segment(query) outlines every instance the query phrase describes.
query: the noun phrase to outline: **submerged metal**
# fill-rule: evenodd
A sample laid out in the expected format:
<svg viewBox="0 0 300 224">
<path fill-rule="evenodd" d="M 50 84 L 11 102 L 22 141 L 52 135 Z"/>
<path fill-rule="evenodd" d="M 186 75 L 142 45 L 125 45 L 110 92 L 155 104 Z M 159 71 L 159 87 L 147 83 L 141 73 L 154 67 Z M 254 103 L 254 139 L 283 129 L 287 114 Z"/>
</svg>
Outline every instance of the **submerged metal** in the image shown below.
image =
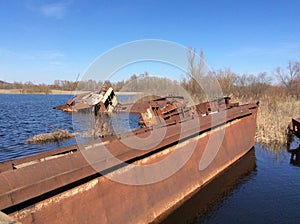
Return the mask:
<svg viewBox="0 0 300 224">
<path fill-rule="evenodd" d="M 292 120 L 288 126 L 287 131 L 287 152 L 291 153 L 290 164 L 297 166 L 300 166 L 300 144 L 295 148 L 291 148 L 291 144 L 293 140 L 293 135 L 294 135 L 299 138 L 300 138 L 300 118 L 292 118 Z"/>
<path fill-rule="evenodd" d="M 116 96 L 112 88 L 104 87 L 101 88 L 101 89 L 94 91 L 80 94 L 75 96 L 66 102 L 65 104 L 54 107 L 53 109 L 61 110 L 65 112 L 74 112 L 86 110 L 91 109 L 94 111 L 95 115 L 100 112 L 111 112 L 118 103 L 117 100 Z"/>
<path fill-rule="evenodd" d="M 300 118 L 293 118 L 292 121 L 292 129 L 294 134 L 299 138 L 300 138 Z"/>
<path fill-rule="evenodd" d="M 173 209 L 187 197 L 200 188 L 248 152 L 254 145 L 254 141 L 258 104 L 239 105 L 230 103 L 228 98 L 200 104 L 193 107 L 187 107 L 183 99 L 173 97 L 160 99 L 123 108 L 123 111 L 141 112 L 141 123 L 143 127 L 135 131 L 107 137 L 83 144 L 80 148 L 76 145 L 0 164 L 0 209 L 22 223 L 146 223 L 159 221 L 163 215 Z M 175 152 L 180 155 L 177 159 L 162 167 L 157 167 L 152 172 L 153 178 L 157 177 L 163 172 L 181 161 L 190 151 L 192 146 L 196 148 L 191 155 L 180 169 L 169 177 L 153 183 L 142 185 L 128 184 L 115 181 L 105 175 L 115 176 L 128 182 L 142 181 L 143 176 L 135 176 L 132 172 L 132 166 L 147 166 L 161 161 Z M 203 170 L 199 165 L 207 150 L 216 153 L 215 157 Z M 145 147 L 157 140 L 146 138 L 150 135 L 159 136 L 163 127 L 165 132 L 161 141 L 150 148 Z M 128 147 L 123 141 L 132 142 L 138 138 L 142 140 L 136 149 Z M 93 159 L 92 163 L 86 160 L 86 151 Z M 105 149 L 109 151 L 110 155 L 104 154 Z M 184 125 L 184 132 L 181 131 Z"/>
</svg>

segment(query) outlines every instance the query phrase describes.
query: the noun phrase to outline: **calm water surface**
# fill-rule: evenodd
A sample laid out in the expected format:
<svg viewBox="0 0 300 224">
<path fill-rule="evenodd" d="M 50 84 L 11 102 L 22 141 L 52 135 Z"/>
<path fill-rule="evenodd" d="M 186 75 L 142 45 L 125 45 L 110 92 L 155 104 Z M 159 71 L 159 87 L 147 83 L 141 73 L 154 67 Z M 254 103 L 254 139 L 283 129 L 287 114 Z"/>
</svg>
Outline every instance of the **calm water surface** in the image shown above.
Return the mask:
<svg viewBox="0 0 300 224">
<path fill-rule="evenodd" d="M 64 129 L 72 131 L 72 116 L 67 113 L 63 113 L 60 111 L 52 109 L 56 105 L 65 103 L 72 95 L 40 95 L 30 94 L 28 95 L 0 94 L 0 161 L 9 160 L 40 152 L 74 144 L 75 140 L 71 140 L 58 143 L 54 143 L 43 145 L 27 144 L 27 139 L 37 134 L 51 132 L 55 131 L 48 125 L 51 125 L 57 128 Z"/>
<path fill-rule="evenodd" d="M 75 139 L 66 140 L 61 142 L 56 142 L 48 144 L 28 144 L 27 139 L 37 134 L 55 132 L 53 127 L 71 132 L 87 131 L 95 121 L 91 121 L 89 116 L 67 113 L 58 110 L 54 110 L 52 107 L 63 104 L 73 96 L 71 95 L 50 95 L 30 94 L 26 95 L 12 94 L 0 94 L 0 162 L 14 159 L 37 153 L 71 145 L 76 143 Z M 115 115 L 110 119 L 110 123 L 114 128 L 113 132 L 118 133 L 138 128 L 137 119 L 138 121 L 138 115 L 129 115 L 124 113 Z M 127 101 L 130 97 L 122 95 L 117 97 L 121 103 Z"/>
<path fill-rule="evenodd" d="M 165 223 L 244 223 L 300 223 L 300 195 L 298 190 L 300 189 L 300 164 L 299 162 L 294 165 L 290 164 L 291 154 L 287 153 L 285 149 L 275 152 L 256 144 L 255 149 L 251 150 L 248 154 L 237 163 L 188 200 L 162 222 Z M 43 145 L 27 144 L 26 140 L 36 134 L 50 132 L 54 131 L 49 124 L 61 129 L 66 129 L 73 132 L 72 119 L 72 115 L 51 109 L 55 106 L 64 103 L 72 96 L 68 95 L 0 95 L 0 161 L 4 161 L 65 146 L 74 144 L 76 140 L 71 140 Z M 296 140 L 291 147 L 296 148 L 300 142 Z"/>
</svg>

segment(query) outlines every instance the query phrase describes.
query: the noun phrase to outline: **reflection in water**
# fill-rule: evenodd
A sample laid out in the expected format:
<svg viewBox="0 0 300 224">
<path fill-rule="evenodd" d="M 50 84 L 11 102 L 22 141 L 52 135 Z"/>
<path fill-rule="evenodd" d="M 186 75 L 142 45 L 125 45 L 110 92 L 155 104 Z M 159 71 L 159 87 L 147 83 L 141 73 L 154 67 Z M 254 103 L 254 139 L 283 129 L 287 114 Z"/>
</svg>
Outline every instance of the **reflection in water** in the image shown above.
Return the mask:
<svg viewBox="0 0 300 224">
<path fill-rule="evenodd" d="M 212 181 L 205 186 L 173 212 L 160 223 L 170 223 L 201 223 L 205 216 L 216 206 L 226 199 L 227 196 L 231 194 L 233 190 L 237 188 L 243 182 L 249 180 L 250 173 L 251 175 L 256 168 L 256 164 L 255 151 L 253 147 L 247 154 L 226 170 L 222 174 L 218 176 Z"/>
<path fill-rule="evenodd" d="M 290 163 L 291 164 L 296 166 L 300 166 L 300 144 L 297 148 L 293 149 L 290 149 L 288 146 L 287 151 L 291 154 Z"/>
<path fill-rule="evenodd" d="M 73 113 L 73 121 L 72 119 L 74 131 L 81 134 L 76 137 L 76 141 L 83 142 L 93 140 L 101 137 L 113 135 L 131 131 L 139 128 L 138 120 L 140 116 L 139 114 L 125 113 L 101 113 L 96 116 L 91 112 L 89 111 L 84 113 L 80 112 Z"/>
</svg>

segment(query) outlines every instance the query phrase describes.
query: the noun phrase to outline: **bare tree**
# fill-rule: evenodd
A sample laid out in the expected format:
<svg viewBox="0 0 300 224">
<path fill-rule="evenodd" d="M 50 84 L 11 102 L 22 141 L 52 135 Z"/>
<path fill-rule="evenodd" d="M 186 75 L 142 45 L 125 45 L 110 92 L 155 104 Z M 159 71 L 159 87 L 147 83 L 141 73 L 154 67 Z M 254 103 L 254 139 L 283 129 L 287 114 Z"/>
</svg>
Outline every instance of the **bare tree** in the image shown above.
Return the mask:
<svg viewBox="0 0 300 224">
<path fill-rule="evenodd" d="M 210 74 L 206 65 L 205 60 L 204 53 L 202 49 L 200 51 L 199 55 L 197 55 L 197 51 L 195 49 L 189 48 L 187 52 L 188 68 L 188 73 L 186 77 L 182 82 L 187 90 L 195 101 L 203 101 L 207 100 L 212 99 L 215 97 L 217 97 L 217 93 L 214 92 L 215 88 L 214 76 Z"/>
<path fill-rule="evenodd" d="M 216 73 L 216 77 L 218 81 L 219 82 L 221 87 L 224 94 L 224 95 L 228 96 L 234 93 L 235 89 L 235 87 L 237 79 L 237 75 L 233 73 L 230 69 L 231 68 L 224 68 L 224 70 L 220 70 Z"/>
<path fill-rule="evenodd" d="M 197 56 L 197 52 L 195 49 L 189 48 L 187 52 L 188 64 L 189 67 L 188 68 L 189 75 L 198 79 L 201 79 L 205 74 L 205 58 L 204 54 L 203 49 L 201 49 L 198 58 Z"/>
<path fill-rule="evenodd" d="M 287 68 L 287 70 L 282 69 L 281 67 L 277 67 L 276 71 L 276 75 L 280 82 L 286 89 L 287 92 L 291 94 L 293 94 L 297 93 L 298 86 L 300 77 L 300 63 L 295 61 L 289 61 Z"/>
</svg>

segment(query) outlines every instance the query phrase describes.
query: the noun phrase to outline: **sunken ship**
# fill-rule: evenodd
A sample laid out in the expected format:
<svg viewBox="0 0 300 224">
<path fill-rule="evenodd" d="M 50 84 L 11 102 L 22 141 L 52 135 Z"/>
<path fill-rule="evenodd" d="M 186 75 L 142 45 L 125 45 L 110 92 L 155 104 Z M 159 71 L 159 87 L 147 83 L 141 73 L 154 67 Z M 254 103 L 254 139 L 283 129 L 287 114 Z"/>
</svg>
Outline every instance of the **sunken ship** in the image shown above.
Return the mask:
<svg viewBox="0 0 300 224">
<path fill-rule="evenodd" d="M 95 114 L 105 111 L 140 113 L 140 129 L 114 135 L 103 136 L 88 142 L 81 143 L 68 147 L 54 150 L 11 161 L 0 163 L 0 210 L 13 220 L 23 223 L 145 223 L 158 222 L 179 205 L 187 198 L 200 189 L 250 151 L 254 145 L 258 104 L 254 103 L 247 104 L 231 103 L 228 97 L 209 102 L 202 103 L 189 107 L 184 97 L 166 97 L 133 104 L 121 105 L 117 103 L 112 89 L 87 94 L 73 98 L 65 104 L 55 108 L 67 111 L 77 111 L 82 109 L 91 108 Z"/>
</svg>

